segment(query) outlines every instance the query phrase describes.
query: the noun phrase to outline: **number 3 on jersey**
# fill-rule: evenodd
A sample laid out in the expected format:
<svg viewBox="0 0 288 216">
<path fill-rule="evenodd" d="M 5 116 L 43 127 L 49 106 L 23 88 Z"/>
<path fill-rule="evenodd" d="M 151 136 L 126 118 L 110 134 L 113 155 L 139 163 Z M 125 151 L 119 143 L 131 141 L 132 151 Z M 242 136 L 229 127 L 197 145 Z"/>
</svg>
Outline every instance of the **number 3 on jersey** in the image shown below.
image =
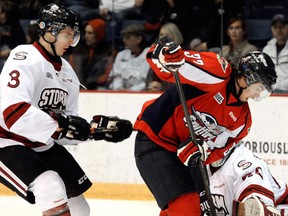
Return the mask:
<svg viewBox="0 0 288 216">
<path fill-rule="evenodd" d="M 13 71 L 9 73 L 9 74 L 11 78 L 11 80 L 9 81 L 7 86 L 13 88 L 17 88 L 19 85 L 20 81 L 19 79 L 20 75 L 19 71 L 15 70 L 13 70 Z"/>
</svg>

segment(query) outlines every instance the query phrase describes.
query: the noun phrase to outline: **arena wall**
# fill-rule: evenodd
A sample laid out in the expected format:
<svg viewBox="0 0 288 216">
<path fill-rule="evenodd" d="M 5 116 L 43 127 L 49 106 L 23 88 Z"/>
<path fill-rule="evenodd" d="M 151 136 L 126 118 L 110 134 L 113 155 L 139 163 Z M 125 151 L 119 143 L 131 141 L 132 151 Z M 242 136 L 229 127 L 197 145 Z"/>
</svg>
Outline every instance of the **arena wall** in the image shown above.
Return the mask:
<svg viewBox="0 0 288 216">
<path fill-rule="evenodd" d="M 140 176 L 134 162 L 134 141 L 136 132 L 133 132 L 130 138 L 120 143 L 109 143 L 105 141 L 91 141 L 74 145 L 66 146 L 79 162 L 89 177 L 94 182 L 93 186 L 85 195 L 89 197 L 100 198 L 127 199 L 153 199 Z M 273 96 L 263 101 L 259 102 L 249 101 L 253 119 L 253 124 L 250 134 L 243 142 L 258 156 L 264 159 L 268 164 L 274 176 L 288 182 L 288 121 L 288 102 L 287 97 L 279 96 Z M 80 93 L 79 108 L 79 115 L 90 121 L 93 115 L 98 114 L 111 116 L 115 115 L 134 122 L 141 109 L 142 105 L 145 101 L 158 97 L 160 94 L 150 93 L 138 93 L 108 92 L 84 91 Z M 9 193 L 1 185 L 0 190 L 0 194 L 4 192 Z"/>
</svg>

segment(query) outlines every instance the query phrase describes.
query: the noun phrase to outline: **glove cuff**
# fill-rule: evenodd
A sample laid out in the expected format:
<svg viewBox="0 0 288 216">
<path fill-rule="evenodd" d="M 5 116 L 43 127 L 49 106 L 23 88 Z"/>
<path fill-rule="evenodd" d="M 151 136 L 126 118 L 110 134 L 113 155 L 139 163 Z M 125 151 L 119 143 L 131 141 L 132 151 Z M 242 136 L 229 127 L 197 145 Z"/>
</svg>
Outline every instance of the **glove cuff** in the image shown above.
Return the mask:
<svg viewBox="0 0 288 216">
<path fill-rule="evenodd" d="M 68 130 L 67 129 L 69 124 L 69 120 L 68 119 L 65 115 L 58 113 L 57 114 L 53 112 L 49 113 L 52 118 L 58 122 L 58 127 L 63 129 L 60 131 L 55 131 L 52 135 L 51 137 L 56 140 L 60 139 L 66 136 Z"/>
<path fill-rule="evenodd" d="M 61 131 L 55 131 L 52 135 L 51 137 L 56 140 L 58 140 L 64 137 L 65 137 L 66 133 L 67 135 L 67 130 L 63 130 Z"/>
</svg>

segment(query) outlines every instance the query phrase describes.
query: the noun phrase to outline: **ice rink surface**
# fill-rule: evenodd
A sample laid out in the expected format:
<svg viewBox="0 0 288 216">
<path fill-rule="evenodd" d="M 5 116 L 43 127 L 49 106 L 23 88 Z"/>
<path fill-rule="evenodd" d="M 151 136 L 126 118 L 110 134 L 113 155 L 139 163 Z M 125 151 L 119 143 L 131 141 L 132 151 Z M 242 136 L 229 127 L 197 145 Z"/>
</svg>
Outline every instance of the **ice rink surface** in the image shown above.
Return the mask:
<svg viewBox="0 0 288 216">
<path fill-rule="evenodd" d="M 90 205 L 91 211 L 91 216 L 136 216 L 134 215 L 141 216 L 159 216 L 159 211 L 158 207 L 154 201 L 137 201 L 115 200 L 91 199 L 87 199 Z M 0 196 L 0 216 L 15 216 L 19 215 L 24 216 L 41 216 L 41 212 L 39 210 L 35 205 L 31 205 L 25 201 L 21 198 L 16 196 Z"/>
</svg>

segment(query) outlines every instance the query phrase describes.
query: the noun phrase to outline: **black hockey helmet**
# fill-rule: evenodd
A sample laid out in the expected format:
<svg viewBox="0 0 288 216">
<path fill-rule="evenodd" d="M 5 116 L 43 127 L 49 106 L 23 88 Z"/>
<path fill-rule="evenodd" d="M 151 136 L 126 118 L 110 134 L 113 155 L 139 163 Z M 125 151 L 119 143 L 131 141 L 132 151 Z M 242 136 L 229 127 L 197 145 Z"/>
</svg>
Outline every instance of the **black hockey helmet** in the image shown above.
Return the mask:
<svg viewBox="0 0 288 216">
<path fill-rule="evenodd" d="M 61 30 L 67 27 L 69 27 L 73 29 L 75 33 L 72 46 L 76 46 L 79 40 L 80 40 L 80 36 L 79 23 L 77 15 L 72 11 L 60 5 L 58 5 L 54 3 L 50 3 L 39 11 L 37 22 L 39 25 L 39 33 L 42 35 L 49 31 L 52 34 L 56 36 L 59 32 Z"/>
<path fill-rule="evenodd" d="M 263 52 L 259 51 L 252 51 L 242 57 L 238 66 L 238 75 L 243 75 L 246 79 L 247 85 L 250 86 L 251 84 L 261 82 L 266 87 L 267 91 L 271 93 L 273 89 L 273 86 L 276 82 L 277 77 L 275 69 L 275 66 L 272 60 L 269 55 Z"/>
</svg>

